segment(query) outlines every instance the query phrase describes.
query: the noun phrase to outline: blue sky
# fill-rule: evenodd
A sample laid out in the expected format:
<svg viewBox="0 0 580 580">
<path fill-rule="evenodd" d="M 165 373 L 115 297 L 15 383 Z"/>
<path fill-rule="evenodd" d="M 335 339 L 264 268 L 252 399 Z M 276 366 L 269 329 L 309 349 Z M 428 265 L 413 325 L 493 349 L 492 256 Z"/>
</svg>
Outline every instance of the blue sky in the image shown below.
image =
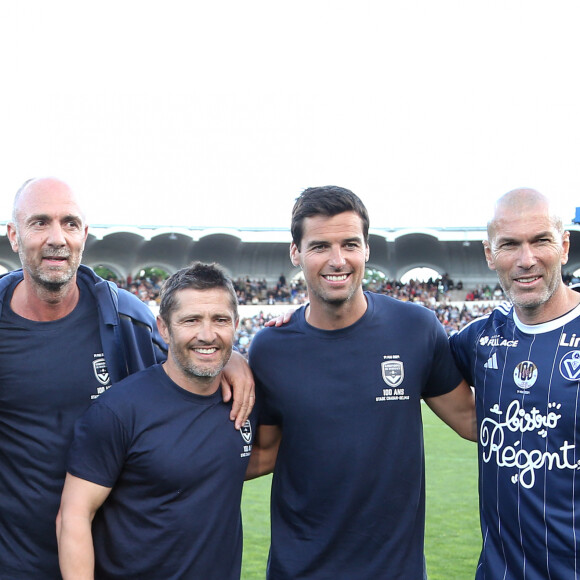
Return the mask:
<svg viewBox="0 0 580 580">
<path fill-rule="evenodd" d="M 98 2 L 22 0 L 4 6 L 0 27 L 2 55 L 0 221 L 8 219 L 14 190 L 28 177 L 50 174 L 65 178 L 83 195 L 91 223 L 287 227 L 293 200 L 306 186 L 335 183 L 352 189 L 367 203 L 374 227 L 482 226 L 494 198 L 517 186 L 533 186 L 556 199 L 567 222 L 580 202 L 580 76 L 578 72 L 580 3 L 573 1 L 389 1 L 297 0 L 291 3 L 272 0 L 196 2 L 108 1 Z"/>
</svg>

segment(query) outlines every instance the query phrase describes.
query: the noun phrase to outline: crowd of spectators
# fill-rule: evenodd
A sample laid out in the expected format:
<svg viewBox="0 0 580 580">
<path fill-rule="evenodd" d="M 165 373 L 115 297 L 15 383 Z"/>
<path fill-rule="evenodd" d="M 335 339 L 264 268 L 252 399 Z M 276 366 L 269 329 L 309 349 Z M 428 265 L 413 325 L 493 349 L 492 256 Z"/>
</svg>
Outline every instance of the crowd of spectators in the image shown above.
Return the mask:
<svg viewBox="0 0 580 580">
<path fill-rule="evenodd" d="M 281 275 L 275 285 L 268 286 L 266 280 L 252 280 L 248 277 L 238 279 L 233 281 L 239 305 L 256 304 L 270 305 L 277 304 L 300 305 L 307 301 L 306 287 L 303 280 L 297 280 L 287 283 L 285 276 Z M 120 287 L 125 289 L 134 294 L 149 305 L 159 304 L 161 287 L 164 281 L 157 276 L 144 274 L 133 279 L 129 277 L 127 281 L 110 277 L 109 280 L 114 282 Z"/>
<path fill-rule="evenodd" d="M 251 280 L 248 276 L 246 279 L 240 278 L 234 281 L 234 286 L 238 299 L 239 305 L 254 304 L 292 304 L 297 305 L 302 304 L 307 301 L 305 281 L 297 278 L 289 284 L 282 273 L 274 286 L 268 287 L 266 280 Z"/>
<path fill-rule="evenodd" d="M 134 279 L 129 276 L 127 280 L 113 278 L 112 276 L 108 277 L 108 280 L 114 282 L 118 287 L 123 288 L 135 295 L 144 302 L 150 305 L 159 304 L 160 298 L 160 291 L 163 284 L 164 280 L 157 276 L 153 275 L 147 275 L 143 274 Z"/>
<path fill-rule="evenodd" d="M 415 302 L 433 310 L 449 335 L 458 331 L 472 320 L 490 312 L 496 302 L 506 299 L 499 284 L 492 288 L 488 285 L 482 285 L 464 292 L 462 282 L 455 283 L 445 274 L 440 278 L 423 282 L 412 280 L 406 283 L 385 279 L 370 281 L 364 284 L 365 289 L 388 295 L 400 300 Z M 308 301 L 305 281 L 298 279 L 288 282 L 282 274 L 275 284 L 269 286 L 265 280 L 252 280 L 248 277 L 235 279 L 234 286 L 240 305 L 260 305 L 287 304 L 289 308 L 298 306 Z M 116 280 L 117 285 L 125 288 L 150 305 L 159 304 L 159 294 L 163 281 L 158 277 L 151 275 L 142 275 L 134 279 L 129 278 L 126 282 Z M 240 352 L 246 354 L 253 337 L 273 315 L 261 312 L 255 316 L 242 318 L 236 335 L 236 345 Z M 566 273 L 562 275 L 567 284 L 580 283 L 579 279 Z"/>
<path fill-rule="evenodd" d="M 463 295 L 463 286 L 460 281 L 456 286 L 447 276 L 435 280 L 431 279 L 425 282 L 411 280 L 407 283 L 385 279 L 366 283 L 364 288 L 379 293 L 386 294 L 400 300 L 415 302 L 433 310 L 449 335 L 455 333 L 472 320 L 491 312 L 494 303 L 490 301 L 503 300 L 504 296 L 499 285 L 492 290 L 489 286 L 482 286 L 474 289 Z M 253 337 L 273 315 L 266 314 L 262 311 L 253 317 L 242 318 L 238 329 L 236 345 L 240 352 L 246 355 Z M 280 287 L 285 288 L 285 281 L 282 276 L 276 286 L 276 291 L 269 290 L 264 283 L 260 284 L 246 280 L 237 282 L 237 292 L 238 288 L 259 300 L 253 304 L 260 304 L 259 295 L 280 296 L 278 292 Z M 299 288 L 293 293 L 283 292 L 279 301 L 267 303 L 286 303 L 290 305 L 298 305 L 307 301 L 306 288 L 299 282 Z M 464 301 L 472 302 L 468 306 Z M 463 303 L 459 307 L 456 302 Z M 488 302 L 474 302 L 487 300 Z"/>
</svg>

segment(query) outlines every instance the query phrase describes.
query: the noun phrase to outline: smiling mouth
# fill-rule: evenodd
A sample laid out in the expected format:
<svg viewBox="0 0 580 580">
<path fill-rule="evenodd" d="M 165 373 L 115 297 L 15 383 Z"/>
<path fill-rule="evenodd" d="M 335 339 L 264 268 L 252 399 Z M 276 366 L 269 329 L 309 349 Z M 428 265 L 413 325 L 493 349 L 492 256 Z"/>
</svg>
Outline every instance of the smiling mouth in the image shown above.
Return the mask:
<svg viewBox="0 0 580 580">
<path fill-rule="evenodd" d="M 514 281 L 523 284 L 529 284 L 535 282 L 535 281 L 540 279 L 540 276 L 533 276 L 529 277 L 522 277 L 514 279 Z"/>
<path fill-rule="evenodd" d="M 194 347 L 192 350 L 197 353 L 202 354 L 212 354 L 218 351 L 217 347 L 207 347 L 203 348 L 199 347 Z"/>
<path fill-rule="evenodd" d="M 337 274 L 333 275 L 323 275 L 323 278 L 331 282 L 339 282 L 346 281 L 349 276 L 349 274 Z"/>
</svg>

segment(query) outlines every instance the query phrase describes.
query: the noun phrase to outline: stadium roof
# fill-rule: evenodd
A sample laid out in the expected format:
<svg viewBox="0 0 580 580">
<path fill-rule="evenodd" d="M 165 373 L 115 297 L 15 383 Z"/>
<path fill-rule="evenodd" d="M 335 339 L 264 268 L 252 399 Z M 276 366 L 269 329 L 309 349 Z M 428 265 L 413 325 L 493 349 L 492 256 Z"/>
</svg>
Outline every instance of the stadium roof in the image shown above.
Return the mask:
<svg viewBox="0 0 580 580">
<path fill-rule="evenodd" d="M 290 262 L 288 252 L 291 237 L 288 228 L 225 228 L 177 227 L 166 225 L 113 225 L 99 224 L 90 226 L 83 262 L 90 266 L 105 266 L 122 278 L 135 277 L 142 268 L 159 267 L 171 273 L 195 260 L 221 263 L 233 278 L 246 277 L 276 281 L 281 274 L 291 279 L 298 271 Z M 481 245 L 486 229 L 470 227 L 449 227 L 445 228 L 371 228 L 369 234 L 370 256 L 369 267 L 381 270 L 388 278 L 398 279 L 411 269 L 419 267 L 430 268 L 453 279 L 470 285 L 496 282 L 495 274 L 488 270 Z M 8 270 L 20 267 L 18 256 L 12 251 L 6 235 L 6 221 L 0 224 L 0 264 Z M 571 224 L 567 227 L 571 232 L 571 251 L 567 271 L 573 272 L 580 268 L 580 225 Z"/>
</svg>

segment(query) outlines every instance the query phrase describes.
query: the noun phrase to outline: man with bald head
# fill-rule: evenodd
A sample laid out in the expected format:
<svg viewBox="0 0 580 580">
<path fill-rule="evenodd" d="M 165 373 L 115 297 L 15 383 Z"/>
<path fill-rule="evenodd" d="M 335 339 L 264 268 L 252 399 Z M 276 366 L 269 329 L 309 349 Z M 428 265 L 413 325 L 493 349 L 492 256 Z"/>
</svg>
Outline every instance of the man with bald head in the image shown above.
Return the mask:
<svg viewBox="0 0 580 580">
<path fill-rule="evenodd" d="M 488 266 L 497 273 L 501 286 L 512 304 L 504 303 L 488 315 L 473 322 L 451 338 L 451 347 L 462 374 L 475 388 L 479 436 L 479 489 L 483 543 L 476 579 L 562 580 L 580 577 L 580 448 L 580 424 L 578 417 L 580 410 L 580 295 L 562 282 L 561 267 L 567 263 L 570 240 L 560 218 L 553 213 L 548 198 L 533 189 L 516 189 L 499 198 L 488 226 L 488 239 L 483 242 Z"/>
<path fill-rule="evenodd" d="M 28 180 L 15 195 L 12 219 L 6 231 L 12 248 L 19 256 L 23 267 L 0 278 L 0 576 L 2 580 L 60 578 L 55 525 L 65 473 L 65 461 L 75 421 L 98 396 L 120 379 L 166 359 L 166 346 L 157 329 L 155 319 L 148 307 L 133 295 L 100 278 L 81 261 L 88 230 L 84 215 L 72 190 L 66 183 L 53 177 Z M 228 379 L 238 378 L 234 396 L 238 407 L 243 406 L 236 418 L 236 425 L 243 424 L 247 416 L 247 403 L 253 382 L 240 355 L 228 372 Z"/>
</svg>

